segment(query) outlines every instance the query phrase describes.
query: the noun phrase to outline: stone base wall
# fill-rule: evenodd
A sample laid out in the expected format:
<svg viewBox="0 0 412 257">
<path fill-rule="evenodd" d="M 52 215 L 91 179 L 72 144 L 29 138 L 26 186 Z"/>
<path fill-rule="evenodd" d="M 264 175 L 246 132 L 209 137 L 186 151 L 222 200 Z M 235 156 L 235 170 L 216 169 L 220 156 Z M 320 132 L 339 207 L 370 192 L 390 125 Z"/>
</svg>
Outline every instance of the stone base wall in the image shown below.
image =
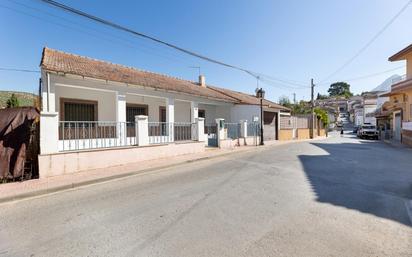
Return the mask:
<svg viewBox="0 0 412 257">
<path fill-rule="evenodd" d="M 310 139 L 310 129 L 297 129 L 297 135 L 298 139 Z"/>
<path fill-rule="evenodd" d="M 318 136 L 321 137 L 325 137 L 326 135 L 326 130 L 324 129 L 320 129 L 318 132 Z"/>
<path fill-rule="evenodd" d="M 293 129 L 281 129 L 279 132 L 279 140 L 282 141 L 293 140 Z"/>
</svg>

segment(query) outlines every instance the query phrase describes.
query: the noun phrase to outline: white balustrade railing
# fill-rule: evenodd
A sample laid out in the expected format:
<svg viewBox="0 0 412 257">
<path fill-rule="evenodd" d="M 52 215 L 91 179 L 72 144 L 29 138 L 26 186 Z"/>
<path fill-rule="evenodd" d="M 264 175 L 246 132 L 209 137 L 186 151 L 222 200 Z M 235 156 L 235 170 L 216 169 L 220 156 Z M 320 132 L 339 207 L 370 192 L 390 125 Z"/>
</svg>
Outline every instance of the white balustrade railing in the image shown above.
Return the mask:
<svg viewBox="0 0 412 257">
<path fill-rule="evenodd" d="M 117 147 L 132 146 L 137 144 L 136 126 L 135 122 L 96 121 L 61 121 L 59 124 L 59 151 L 72 151 L 92 149 L 109 148 Z M 197 140 L 197 123 L 192 123 L 176 122 L 172 123 L 164 122 L 147 122 L 148 130 L 148 140 L 149 144 L 165 144 L 173 142 Z"/>
</svg>

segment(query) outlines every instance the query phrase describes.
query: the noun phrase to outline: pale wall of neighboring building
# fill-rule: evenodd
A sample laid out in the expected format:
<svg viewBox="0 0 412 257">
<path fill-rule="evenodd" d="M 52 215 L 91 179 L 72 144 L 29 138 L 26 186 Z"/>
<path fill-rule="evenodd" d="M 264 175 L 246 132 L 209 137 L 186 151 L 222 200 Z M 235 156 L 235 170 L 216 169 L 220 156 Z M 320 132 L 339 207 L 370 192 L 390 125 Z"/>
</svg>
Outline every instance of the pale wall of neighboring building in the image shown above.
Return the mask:
<svg viewBox="0 0 412 257">
<path fill-rule="evenodd" d="M 354 112 L 354 121 L 356 126 L 358 126 L 362 125 L 364 120 L 363 117 L 364 119 L 363 113 L 363 109 L 361 108 L 356 108 Z"/>
<path fill-rule="evenodd" d="M 375 104 L 371 104 L 369 105 L 365 105 L 364 108 L 364 119 L 363 117 L 364 123 L 369 123 L 373 125 L 376 125 L 376 117 L 375 119 L 374 114 L 377 108 L 377 105 Z"/>
<path fill-rule="evenodd" d="M 383 97 L 379 96 L 377 99 L 377 108 L 381 108 L 384 103 L 388 101 L 389 101 L 389 97 Z"/>
<path fill-rule="evenodd" d="M 407 68 L 407 72 L 406 74 L 408 79 L 412 79 L 412 52 L 410 53 L 406 56 Z"/>
</svg>

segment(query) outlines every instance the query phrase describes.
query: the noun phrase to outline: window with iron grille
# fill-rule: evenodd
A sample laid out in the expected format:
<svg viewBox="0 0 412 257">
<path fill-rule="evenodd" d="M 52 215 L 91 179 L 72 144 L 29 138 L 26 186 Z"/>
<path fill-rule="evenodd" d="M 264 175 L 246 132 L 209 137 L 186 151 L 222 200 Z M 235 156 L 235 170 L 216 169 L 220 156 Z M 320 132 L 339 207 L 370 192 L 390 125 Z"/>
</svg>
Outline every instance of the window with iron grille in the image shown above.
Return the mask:
<svg viewBox="0 0 412 257">
<path fill-rule="evenodd" d="M 126 121 L 129 122 L 134 122 L 135 120 L 135 116 L 140 115 L 147 115 L 148 111 L 148 109 L 147 105 L 137 105 L 127 104 L 126 109 Z"/>
<path fill-rule="evenodd" d="M 203 110 L 199 109 L 198 112 L 198 117 L 203 118 L 205 118 L 205 110 Z"/>
<path fill-rule="evenodd" d="M 62 112 L 61 121 L 97 121 L 97 102 L 91 101 L 81 100 L 61 99 L 61 114 Z"/>
</svg>

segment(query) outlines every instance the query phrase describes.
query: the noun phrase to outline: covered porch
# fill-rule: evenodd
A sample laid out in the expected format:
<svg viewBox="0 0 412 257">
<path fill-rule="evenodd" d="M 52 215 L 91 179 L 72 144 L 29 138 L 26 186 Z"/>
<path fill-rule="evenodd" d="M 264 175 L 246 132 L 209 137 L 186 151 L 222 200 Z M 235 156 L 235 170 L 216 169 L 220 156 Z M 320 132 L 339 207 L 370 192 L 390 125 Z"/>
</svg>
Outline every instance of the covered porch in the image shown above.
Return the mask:
<svg viewBox="0 0 412 257">
<path fill-rule="evenodd" d="M 204 98 L 128 85 L 119 85 L 113 82 L 104 82 L 93 79 L 81 78 L 74 76 L 60 76 L 49 73 L 47 83 L 42 93 L 42 109 L 47 110 L 42 117 L 42 124 L 48 123 L 51 129 L 57 125 L 56 133 L 57 145 L 53 145 L 52 140 L 43 141 L 42 153 L 50 153 L 91 149 L 131 146 L 138 146 L 175 143 L 173 142 L 207 141 L 208 126 L 214 124 L 217 118 L 222 118 L 230 122 L 230 109 L 232 104 Z"/>
</svg>

